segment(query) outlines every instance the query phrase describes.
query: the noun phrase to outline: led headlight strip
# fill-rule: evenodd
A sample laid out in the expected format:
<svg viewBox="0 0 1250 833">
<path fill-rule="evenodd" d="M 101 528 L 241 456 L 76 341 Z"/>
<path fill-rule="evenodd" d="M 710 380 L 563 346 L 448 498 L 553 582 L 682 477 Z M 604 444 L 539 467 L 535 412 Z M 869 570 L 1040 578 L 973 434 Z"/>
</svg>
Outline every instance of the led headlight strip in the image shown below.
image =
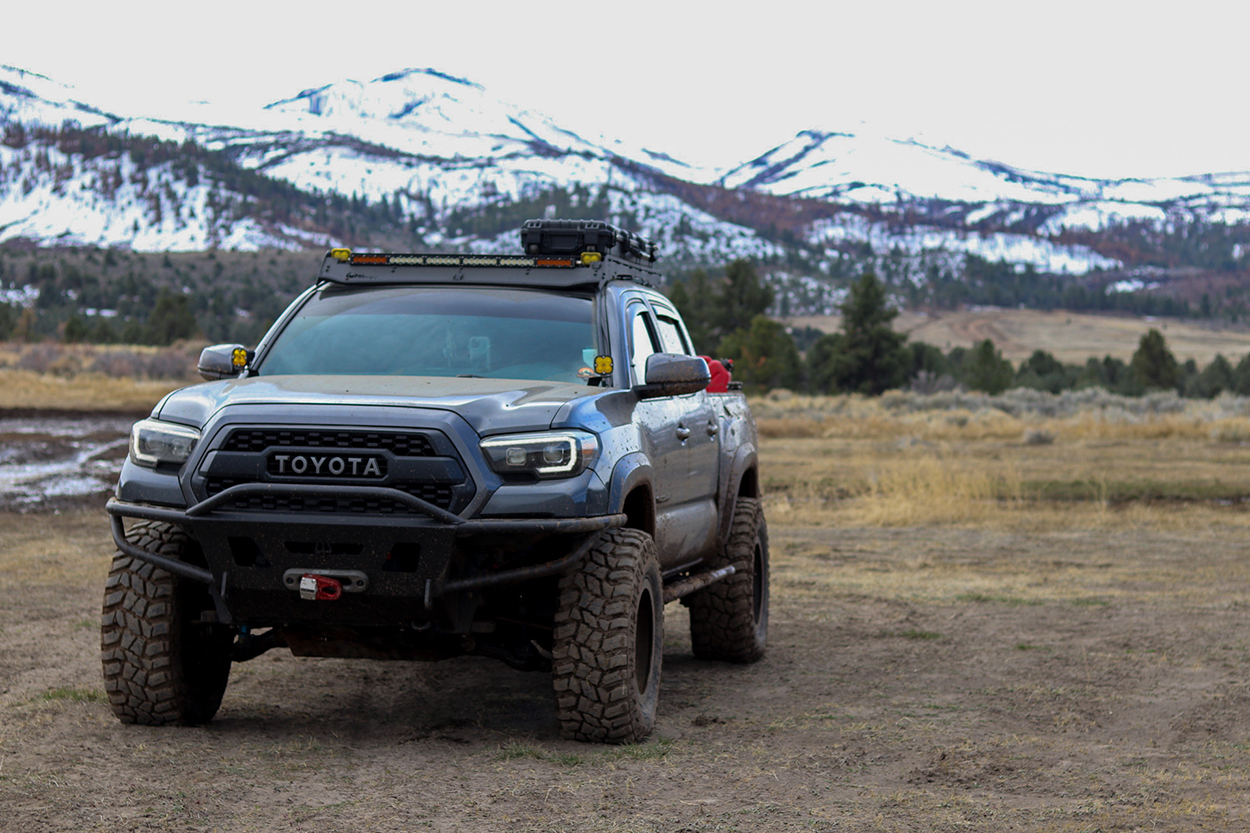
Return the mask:
<svg viewBox="0 0 1250 833">
<path fill-rule="evenodd" d="M 199 431 L 188 427 L 152 419 L 145 419 L 135 424 L 131 431 L 130 454 L 131 460 L 138 465 L 153 468 L 161 463 L 181 464 L 188 458 L 200 436 Z"/>
<path fill-rule="evenodd" d="M 532 474 L 540 478 L 557 478 L 574 476 L 592 465 L 599 448 L 597 439 L 593 434 L 577 431 L 566 431 L 504 436 L 485 439 L 479 445 L 492 469 L 501 474 Z"/>
</svg>

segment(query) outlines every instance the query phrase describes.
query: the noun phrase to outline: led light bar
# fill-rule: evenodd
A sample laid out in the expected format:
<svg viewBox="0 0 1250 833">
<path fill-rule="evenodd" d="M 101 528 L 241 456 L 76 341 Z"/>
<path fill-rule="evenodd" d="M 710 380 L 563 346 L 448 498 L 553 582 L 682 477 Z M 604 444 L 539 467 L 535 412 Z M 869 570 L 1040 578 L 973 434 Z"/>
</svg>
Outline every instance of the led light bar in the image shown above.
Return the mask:
<svg viewBox="0 0 1250 833">
<path fill-rule="evenodd" d="M 522 229 L 523 254 L 478 254 L 355 252 L 341 246 L 326 252 L 317 279 L 341 285 L 443 284 L 584 288 L 622 279 L 653 287 L 663 280 L 652 264 L 656 256 L 655 244 L 599 221 L 530 220 Z"/>
<path fill-rule="evenodd" d="M 428 266 L 451 267 L 516 267 L 520 268 L 551 267 L 570 268 L 579 264 L 570 257 L 531 257 L 511 255 L 466 255 L 418 254 L 352 253 L 346 262 L 353 266 L 375 265 L 380 266 Z"/>
</svg>

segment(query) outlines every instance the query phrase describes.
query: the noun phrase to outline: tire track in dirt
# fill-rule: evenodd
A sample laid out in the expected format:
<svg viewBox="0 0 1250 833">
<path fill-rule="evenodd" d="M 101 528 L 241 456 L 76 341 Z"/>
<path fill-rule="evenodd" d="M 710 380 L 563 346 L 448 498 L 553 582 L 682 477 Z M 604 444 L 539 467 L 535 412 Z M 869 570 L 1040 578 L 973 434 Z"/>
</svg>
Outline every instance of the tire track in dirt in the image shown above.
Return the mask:
<svg viewBox="0 0 1250 833">
<path fill-rule="evenodd" d="M 999 317 L 989 314 L 955 320 L 949 323 L 950 330 L 957 338 L 976 344 L 986 339 L 991 340 L 997 348 L 1006 353 L 1013 352 L 1024 349 L 1022 345 L 1018 344 L 1005 334 L 999 326 Z"/>
</svg>

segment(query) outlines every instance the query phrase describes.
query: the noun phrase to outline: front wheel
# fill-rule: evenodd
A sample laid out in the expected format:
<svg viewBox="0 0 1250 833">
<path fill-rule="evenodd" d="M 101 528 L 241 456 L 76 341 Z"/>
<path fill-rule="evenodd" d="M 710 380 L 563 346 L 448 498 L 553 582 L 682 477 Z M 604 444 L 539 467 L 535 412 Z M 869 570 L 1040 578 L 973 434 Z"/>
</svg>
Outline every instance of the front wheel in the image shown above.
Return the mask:
<svg viewBox="0 0 1250 833">
<path fill-rule="evenodd" d="M 177 577 L 151 564 L 117 552 L 106 584 L 102 620 L 102 662 L 106 690 L 114 713 L 121 722 L 146 725 L 199 724 L 210 721 L 219 708 L 229 677 L 234 630 L 227 626 L 200 622 L 200 612 L 213 607 L 206 586 Z M 159 522 L 138 522 L 126 534 L 127 540 L 138 547 L 186 562 L 195 545 L 181 529 Z"/>
<path fill-rule="evenodd" d="M 583 561 L 560 580 L 552 656 L 554 692 L 562 737 L 569 739 L 610 743 L 633 743 L 643 741 L 655 726 L 663 646 L 663 591 L 658 559 L 652 537 L 632 528 L 605 531 Z"/>
<path fill-rule="evenodd" d="M 769 554 L 767 530 L 761 505 L 757 499 L 740 497 L 736 503 L 727 544 L 709 566 L 715 569 L 731 565 L 735 567 L 734 574 L 686 597 L 685 602 L 689 608 L 693 652 L 697 658 L 742 663 L 757 662 L 765 653 L 768 626 L 769 583 Z"/>
</svg>

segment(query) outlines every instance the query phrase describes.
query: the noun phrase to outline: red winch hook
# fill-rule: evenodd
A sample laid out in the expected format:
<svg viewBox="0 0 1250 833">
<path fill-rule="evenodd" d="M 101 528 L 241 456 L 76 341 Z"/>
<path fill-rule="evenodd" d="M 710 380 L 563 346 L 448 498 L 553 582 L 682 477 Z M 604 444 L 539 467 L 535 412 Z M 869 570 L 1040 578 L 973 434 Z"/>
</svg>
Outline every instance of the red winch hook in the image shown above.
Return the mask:
<svg viewBox="0 0 1250 833">
<path fill-rule="evenodd" d="M 342 594 L 342 585 L 339 580 L 324 576 L 313 574 L 304 574 L 300 580 L 300 597 L 307 600 L 330 601 L 338 600 Z"/>
</svg>

